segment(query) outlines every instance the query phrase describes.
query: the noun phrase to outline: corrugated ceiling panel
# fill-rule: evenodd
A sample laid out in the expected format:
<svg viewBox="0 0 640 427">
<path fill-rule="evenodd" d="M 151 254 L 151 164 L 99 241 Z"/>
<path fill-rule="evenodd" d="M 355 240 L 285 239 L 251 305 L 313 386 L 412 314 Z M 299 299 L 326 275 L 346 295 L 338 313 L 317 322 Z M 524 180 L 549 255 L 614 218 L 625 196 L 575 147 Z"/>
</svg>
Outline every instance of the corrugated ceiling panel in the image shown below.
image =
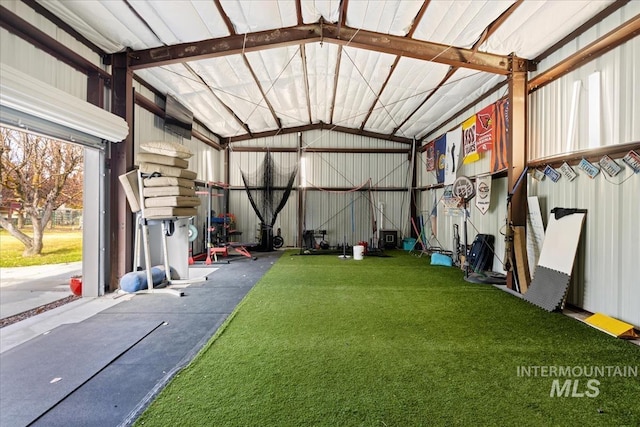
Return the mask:
<svg viewBox="0 0 640 427">
<path fill-rule="evenodd" d="M 470 1 L 450 0 L 446 1 L 431 1 L 425 14 L 414 34 L 413 38 L 459 47 L 470 48 L 479 38 L 487 26 L 515 2 L 510 0 Z"/>
<path fill-rule="evenodd" d="M 221 37 L 230 35 L 225 24 L 213 2 L 174 0 L 130 0 L 129 4 L 142 16 L 164 44 L 173 44 L 197 41 L 215 37 Z M 140 24 L 137 28 L 142 27 Z"/>
<path fill-rule="evenodd" d="M 344 47 L 342 52 L 337 92 L 333 115 L 333 124 L 350 127 L 360 127 L 388 75 L 395 56 L 387 54 L 380 54 L 360 49 Z"/>
<path fill-rule="evenodd" d="M 265 51 L 246 53 L 249 61 L 259 81 L 266 96 L 284 127 L 291 127 L 309 123 L 306 100 L 307 96 L 304 78 L 305 78 L 299 46 L 291 46 Z M 261 105 L 265 107 L 265 102 L 261 100 Z"/>
<path fill-rule="evenodd" d="M 459 69 L 443 87 L 421 107 L 415 116 L 416 120 L 408 123 L 402 128 L 405 135 L 415 135 L 420 138 L 438 128 L 440 124 L 451 117 L 451 112 L 455 112 L 483 94 L 505 79 L 506 77 L 467 69 Z M 434 121 L 432 117 L 440 118 Z"/>
<path fill-rule="evenodd" d="M 161 46 L 160 42 L 154 34 L 145 27 L 135 15 L 128 8 L 126 2 L 121 2 L 90 0 L 79 2 L 69 2 L 56 0 L 38 1 L 43 6 L 69 23 L 92 42 L 109 53 L 119 52 L 125 48 L 142 49 Z"/>
<path fill-rule="evenodd" d="M 194 70 L 209 86 L 220 100 L 232 109 L 243 122 L 248 124 L 251 130 L 257 132 L 277 128 L 275 121 L 263 99 L 261 94 L 249 70 L 242 59 L 241 55 L 233 55 L 192 62 L 189 64 Z M 242 134 L 247 133 L 243 129 Z"/>
<path fill-rule="evenodd" d="M 135 71 L 141 78 L 156 87 L 160 92 L 173 95 L 180 94 L 179 100 L 194 112 L 194 115 L 209 125 L 223 136 L 235 135 L 242 132 L 243 128 L 223 106 L 212 97 L 200 97 L 200 93 L 208 90 L 204 85 L 193 77 L 183 65 L 178 64 Z"/>
<path fill-rule="evenodd" d="M 480 50 L 505 55 L 513 53 L 520 57 L 532 59 L 539 55 L 614 1 L 610 0 L 605 1 L 577 0 L 548 0 L 544 1 L 525 1 L 516 10 L 489 38 L 486 42 L 481 45 Z M 530 36 L 535 33 L 535 37 Z"/>
<path fill-rule="evenodd" d="M 313 23 L 318 22 L 321 17 L 326 21 L 334 23 L 338 21 L 339 15 L 340 0 L 311 0 L 307 1 L 301 1 L 301 9 L 304 23 Z"/>
<path fill-rule="evenodd" d="M 353 28 L 356 28 L 399 36 L 404 36 L 410 31 L 413 21 L 424 2 L 421 0 L 397 0 L 393 1 L 389 0 L 383 2 L 376 0 L 361 1 L 357 1 L 357 6 L 353 2 L 349 6 L 346 19 L 346 25 Z"/>
<path fill-rule="evenodd" d="M 223 8 L 235 27 L 236 33 L 241 34 L 278 28 L 294 26 L 297 22 L 295 0 L 268 0 L 254 1 L 220 0 Z"/>
<path fill-rule="evenodd" d="M 327 94 L 333 94 L 334 90 L 334 83 L 335 67 L 338 50 L 338 45 L 327 43 L 311 43 L 305 45 L 310 98 L 312 119 L 313 123 L 330 123 L 331 117 L 331 97 Z"/>
<path fill-rule="evenodd" d="M 389 134 L 400 125 L 405 118 L 414 111 L 429 94 L 438 85 L 449 69 L 447 65 L 422 61 L 416 59 L 403 57 L 398 63 L 388 83 L 376 104 L 370 117 L 365 125 L 365 129 L 385 134 Z M 410 137 L 412 135 L 400 135 Z"/>
</svg>

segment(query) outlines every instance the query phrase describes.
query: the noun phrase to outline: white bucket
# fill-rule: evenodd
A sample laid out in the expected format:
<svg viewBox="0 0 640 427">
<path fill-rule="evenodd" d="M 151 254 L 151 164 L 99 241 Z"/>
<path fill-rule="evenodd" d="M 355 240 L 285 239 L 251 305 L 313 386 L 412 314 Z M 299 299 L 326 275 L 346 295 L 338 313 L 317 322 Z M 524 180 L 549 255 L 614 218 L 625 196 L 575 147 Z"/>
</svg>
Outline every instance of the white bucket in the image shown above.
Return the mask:
<svg viewBox="0 0 640 427">
<path fill-rule="evenodd" d="M 364 252 L 364 246 L 362 245 L 357 245 L 353 247 L 353 256 L 354 260 L 363 260 Z"/>
</svg>

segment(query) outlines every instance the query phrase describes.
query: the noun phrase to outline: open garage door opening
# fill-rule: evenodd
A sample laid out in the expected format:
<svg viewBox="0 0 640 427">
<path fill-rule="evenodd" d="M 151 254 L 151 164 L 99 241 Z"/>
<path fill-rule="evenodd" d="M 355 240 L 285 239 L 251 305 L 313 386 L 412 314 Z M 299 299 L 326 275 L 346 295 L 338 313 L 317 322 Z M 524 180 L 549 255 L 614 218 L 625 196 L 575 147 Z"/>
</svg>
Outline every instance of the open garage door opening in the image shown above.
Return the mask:
<svg viewBox="0 0 640 427">
<path fill-rule="evenodd" d="M 85 150 L 90 150 L 80 145 L 6 127 L 0 127 L 0 154 L 1 159 L 0 178 L 0 244 L 2 248 L 0 257 L 2 302 L 0 315 L 3 320 L 17 315 L 16 321 L 66 303 L 82 295 L 82 264 L 83 251 Z"/>
</svg>

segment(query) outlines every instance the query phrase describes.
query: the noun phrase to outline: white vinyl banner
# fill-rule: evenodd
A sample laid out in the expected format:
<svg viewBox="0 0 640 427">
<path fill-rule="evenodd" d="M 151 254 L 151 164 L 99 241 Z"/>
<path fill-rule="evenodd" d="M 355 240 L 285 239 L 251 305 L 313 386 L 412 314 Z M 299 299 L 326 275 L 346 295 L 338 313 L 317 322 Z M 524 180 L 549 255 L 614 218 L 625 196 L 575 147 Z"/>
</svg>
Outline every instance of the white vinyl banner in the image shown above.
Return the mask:
<svg viewBox="0 0 640 427">
<path fill-rule="evenodd" d="M 492 180 L 490 174 L 485 176 L 481 176 L 476 178 L 476 207 L 480 210 L 483 215 L 488 211 L 490 207 L 491 191 L 491 184 Z"/>
<path fill-rule="evenodd" d="M 452 185 L 457 176 L 457 170 L 459 167 L 459 160 L 462 142 L 462 128 L 460 126 L 454 130 L 446 133 L 446 148 L 444 182 L 445 185 Z"/>
</svg>

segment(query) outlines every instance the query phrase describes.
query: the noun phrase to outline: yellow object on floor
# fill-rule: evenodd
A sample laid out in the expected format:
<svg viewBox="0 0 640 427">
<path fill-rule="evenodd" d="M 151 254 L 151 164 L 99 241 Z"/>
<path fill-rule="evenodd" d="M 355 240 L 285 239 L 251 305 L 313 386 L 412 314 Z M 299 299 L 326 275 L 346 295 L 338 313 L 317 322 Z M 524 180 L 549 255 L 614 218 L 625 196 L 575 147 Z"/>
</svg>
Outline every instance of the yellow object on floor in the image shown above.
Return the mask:
<svg viewBox="0 0 640 427">
<path fill-rule="evenodd" d="M 596 313 L 585 319 L 586 323 L 604 332 L 619 338 L 626 338 L 628 339 L 639 338 L 635 331 L 633 325 L 629 324 L 608 316 L 601 313 Z"/>
</svg>

